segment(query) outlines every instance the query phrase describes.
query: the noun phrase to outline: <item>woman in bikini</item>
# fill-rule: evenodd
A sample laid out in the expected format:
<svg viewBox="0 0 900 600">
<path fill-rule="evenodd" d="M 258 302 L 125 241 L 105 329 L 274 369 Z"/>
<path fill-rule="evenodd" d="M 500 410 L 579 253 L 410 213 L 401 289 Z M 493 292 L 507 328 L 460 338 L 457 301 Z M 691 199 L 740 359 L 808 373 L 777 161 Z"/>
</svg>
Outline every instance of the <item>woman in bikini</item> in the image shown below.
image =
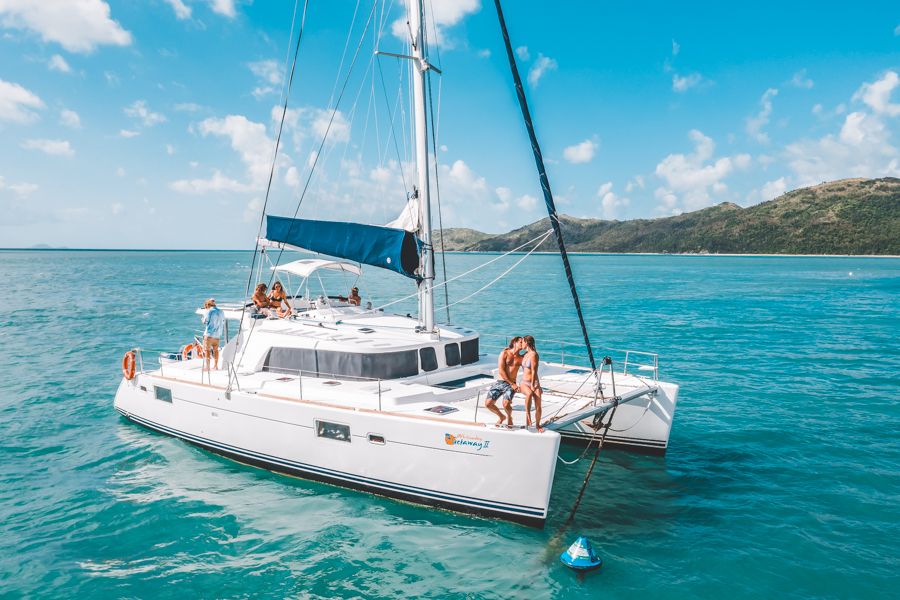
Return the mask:
<svg viewBox="0 0 900 600">
<path fill-rule="evenodd" d="M 522 361 L 523 374 L 520 389 L 525 397 L 526 415 L 526 427 L 532 426 L 531 411 L 532 400 L 534 401 L 535 413 L 534 425 L 539 433 L 545 430 L 541 427 L 542 411 L 542 389 L 538 378 L 539 356 L 536 350 L 535 339 L 529 335 L 522 338 L 527 349 Z"/>
<path fill-rule="evenodd" d="M 274 309 L 278 317 L 284 318 L 290 315 L 292 311 L 290 304 L 288 303 L 286 294 L 280 281 L 275 281 L 271 292 L 268 297 L 270 308 Z M 283 302 L 284 307 L 281 306 Z"/>
</svg>

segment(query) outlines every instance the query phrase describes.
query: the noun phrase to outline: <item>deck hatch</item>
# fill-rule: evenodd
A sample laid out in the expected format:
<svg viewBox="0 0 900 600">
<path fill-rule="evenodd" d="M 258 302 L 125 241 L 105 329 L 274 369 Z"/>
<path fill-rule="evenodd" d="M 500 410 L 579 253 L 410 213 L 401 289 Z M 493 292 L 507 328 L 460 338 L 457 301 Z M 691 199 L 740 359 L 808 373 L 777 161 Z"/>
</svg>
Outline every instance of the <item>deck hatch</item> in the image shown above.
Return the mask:
<svg viewBox="0 0 900 600">
<path fill-rule="evenodd" d="M 425 411 L 441 415 L 453 413 L 458 411 L 460 409 L 445 405 L 438 405 L 424 409 Z"/>
</svg>

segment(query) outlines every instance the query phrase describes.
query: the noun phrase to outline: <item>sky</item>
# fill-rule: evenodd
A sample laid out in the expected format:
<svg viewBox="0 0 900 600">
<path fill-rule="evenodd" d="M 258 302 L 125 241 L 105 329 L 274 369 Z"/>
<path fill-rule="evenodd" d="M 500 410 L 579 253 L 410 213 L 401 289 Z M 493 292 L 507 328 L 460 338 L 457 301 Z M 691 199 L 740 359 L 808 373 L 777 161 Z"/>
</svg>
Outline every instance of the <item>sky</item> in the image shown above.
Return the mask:
<svg viewBox="0 0 900 600">
<path fill-rule="evenodd" d="M 401 213 L 414 180 L 408 106 L 408 61 L 373 52 L 405 53 L 405 11 L 402 0 L 310 0 L 306 13 L 287 0 L 0 0 L 0 247 L 12 247 L 252 249 L 262 213 L 385 224 Z M 837 11 L 815 3 L 563 2 L 505 1 L 504 10 L 560 213 L 581 217 L 624 220 L 674 215 L 727 201 L 748 207 L 796 188 L 842 178 L 900 176 L 900 4 L 862 1 Z M 485 0 L 428 0 L 430 60 L 442 73 L 431 73 L 432 106 L 436 116 L 432 179 L 439 181 L 442 225 L 500 233 L 546 216 L 531 150 L 516 101 L 493 3 Z M 303 20 L 303 33 L 287 110 L 283 112 L 283 89 L 291 65 L 289 48 Z M 268 195 L 273 149 L 281 125 L 281 143 Z"/>
</svg>

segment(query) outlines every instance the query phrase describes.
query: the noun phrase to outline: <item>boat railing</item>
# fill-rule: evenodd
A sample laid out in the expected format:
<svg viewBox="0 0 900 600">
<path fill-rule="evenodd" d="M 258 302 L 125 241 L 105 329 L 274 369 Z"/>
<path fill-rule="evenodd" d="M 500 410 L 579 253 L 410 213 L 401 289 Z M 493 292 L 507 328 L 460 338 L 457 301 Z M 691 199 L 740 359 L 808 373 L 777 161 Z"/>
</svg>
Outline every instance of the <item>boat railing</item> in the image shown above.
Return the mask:
<svg viewBox="0 0 900 600">
<path fill-rule="evenodd" d="M 651 377 L 654 382 L 658 381 L 659 376 L 658 359 L 658 353 L 626 349 L 608 348 L 592 346 L 595 356 L 612 356 L 614 365 L 622 365 L 622 373 L 628 375 L 630 370 L 632 375 L 643 377 Z M 543 338 L 536 338 L 536 345 L 542 360 L 551 363 L 556 363 L 565 367 L 590 368 L 584 344 Z M 511 337 L 498 334 L 480 333 L 482 348 L 499 353 L 503 349 L 507 347 Z"/>
<path fill-rule="evenodd" d="M 275 370 L 263 366 L 262 372 L 273 374 L 279 374 L 297 380 L 299 389 L 298 400 L 304 400 L 303 383 L 304 378 L 324 379 L 326 385 L 339 385 L 341 381 L 367 382 L 377 385 L 377 407 L 379 411 L 383 410 L 382 395 L 390 389 L 385 387 L 383 379 L 296 369 L 279 368 Z M 136 374 L 144 374 L 150 371 L 158 371 L 161 376 L 165 377 L 166 364 L 177 364 L 183 361 L 177 360 L 172 363 L 168 363 L 160 358 L 174 353 L 162 350 L 156 350 L 145 348 L 133 348 L 136 355 Z M 224 362 L 223 366 L 228 370 L 230 379 L 234 381 L 236 388 L 240 391 L 240 384 L 236 370 L 232 362 Z M 144 351 L 154 356 L 155 366 L 146 367 L 143 358 Z M 210 377 L 209 371 L 201 371 L 201 383 L 203 380 L 203 376 Z M 267 382 L 263 382 L 261 387 L 264 387 Z"/>
</svg>

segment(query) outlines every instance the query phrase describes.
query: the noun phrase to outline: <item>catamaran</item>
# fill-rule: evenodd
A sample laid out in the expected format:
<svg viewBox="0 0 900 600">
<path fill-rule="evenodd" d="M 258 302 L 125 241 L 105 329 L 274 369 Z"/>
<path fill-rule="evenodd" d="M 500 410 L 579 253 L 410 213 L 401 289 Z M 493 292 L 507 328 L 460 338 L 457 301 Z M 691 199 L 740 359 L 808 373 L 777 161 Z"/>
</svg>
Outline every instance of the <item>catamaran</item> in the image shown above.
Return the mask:
<svg viewBox="0 0 900 600">
<path fill-rule="evenodd" d="M 432 230 L 426 73 L 430 70 L 423 0 L 408 0 L 408 54 L 390 54 L 411 64 L 411 113 L 415 144 L 416 182 L 403 218 L 387 227 L 266 215 L 266 235 L 257 239 L 256 276 L 289 279 L 291 316 L 284 318 L 263 314 L 250 301 L 221 305 L 228 325 L 219 370 L 206 370 L 200 344 L 188 344 L 182 353 L 156 355 L 136 347 L 123 358 L 123 376 L 115 397 L 114 408 L 130 421 L 249 465 L 422 504 L 542 526 L 547 518 L 561 440 L 585 444 L 609 443 L 636 450 L 661 453 L 667 448 L 679 387 L 660 380 L 656 354 L 628 351 L 621 366 L 607 359 L 595 361 L 539 149 L 499 2 L 497 6 L 512 73 L 533 146 L 552 227 L 536 244 L 555 234 L 582 328 L 584 346 L 591 366 L 574 365 L 562 358 L 540 362 L 544 420 L 535 427 L 496 427 L 496 416 L 484 407 L 487 391 L 497 377 L 498 355 L 485 351 L 487 337 L 464 325 L 436 323 L 434 305 L 436 285 Z M 386 307 L 314 291 L 322 273 L 346 273 L 359 278 L 364 266 L 386 269 L 415 283 L 418 315 L 392 314 Z M 268 256 L 299 249 L 316 255 L 261 269 Z M 521 397 L 513 400 L 521 411 Z"/>
</svg>

